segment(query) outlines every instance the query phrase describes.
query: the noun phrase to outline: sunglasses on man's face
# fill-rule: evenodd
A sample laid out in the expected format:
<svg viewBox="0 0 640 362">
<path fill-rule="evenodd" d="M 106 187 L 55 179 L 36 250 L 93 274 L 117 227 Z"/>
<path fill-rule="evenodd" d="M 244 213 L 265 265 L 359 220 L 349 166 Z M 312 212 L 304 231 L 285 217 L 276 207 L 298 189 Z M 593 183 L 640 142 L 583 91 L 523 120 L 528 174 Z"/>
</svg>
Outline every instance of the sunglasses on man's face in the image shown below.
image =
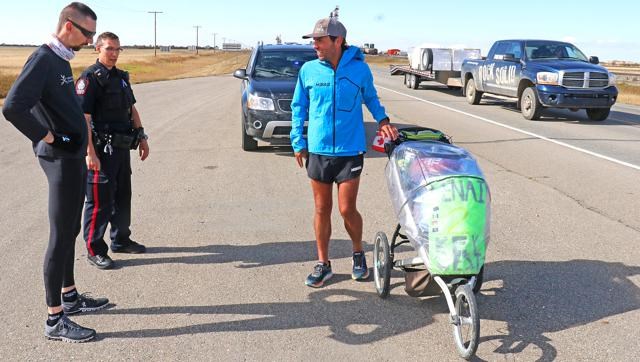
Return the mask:
<svg viewBox="0 0 640 362">
<path fill-rule="evenodd" d="M 94 31 L 90 31 L 83 27 L 77 23 L 68 18 L 67 17 L 67 21 L 68 21 L 81 32 L 84 36 L 88 38 L 92 38 L 97 33 Z"/>
</svg>

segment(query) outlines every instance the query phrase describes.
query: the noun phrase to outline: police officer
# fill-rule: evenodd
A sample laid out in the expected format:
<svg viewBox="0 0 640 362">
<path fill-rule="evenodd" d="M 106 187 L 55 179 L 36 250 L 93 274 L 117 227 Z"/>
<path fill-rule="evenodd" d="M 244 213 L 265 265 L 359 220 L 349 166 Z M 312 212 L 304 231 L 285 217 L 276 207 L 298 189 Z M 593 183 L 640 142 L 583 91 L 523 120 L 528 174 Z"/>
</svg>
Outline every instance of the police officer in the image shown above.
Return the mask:
<svg viewBox="0 0 640 362">
<path fill-rule="evenodd" d="M 128 73 L 115 67 L 121 50 L 118 36 L 110 32 L 104 32 L 96 39 L 96 49 L 99 53 L 96 63 L 85 70 L 76 83 L 76 92 L 80 99 L 89 131 L 89 137 L 86 160 L 88 171 L 84 220 L 84 238 L 87 246 L 89 263 L 100 269 L 113 268 L 114 262 L 108 255 L 108 248 L 103 238 L 108 223 L 110 223 L 111 250 L 116 253 L 145 253 L 146 247 L 130 239 L 131 207 L 131 171 L 130 150 L 138 147 L 140 159 L 144 161 L 149 156 L 149 148 L 139 114 L 135 106 L 136 101 L 132 91 Z"/>
<path fill-rule="evenodd" d="M 93 339 L 96 334 L 95 330 L 83 327 L 71 321 L 66 315 L 97 310 L 108 306 L 107 298 L 92 298 L 77 292 L 74 278 L 75 240 L 79 232 L 86 182 L 85 148 L 87 140 L 87 130 L 83 114 L 74 91 L 72 71 L 69 61 L 82 46 L 92 43 L 95 34 L 97 15 L 83 3 L 73 2 L 61 11 L 56 31 L 47 44 L 42 45 L 32 53 L 5 100 L 3 111 L 4 117 L 33 142 L 33 149 L 47 178 L 48 184 L 50 234 L 43 267 L 48 315 L 45 325 L 45 336 L 50 339 L 71 342 L 83 342 Z"/>
</svg>

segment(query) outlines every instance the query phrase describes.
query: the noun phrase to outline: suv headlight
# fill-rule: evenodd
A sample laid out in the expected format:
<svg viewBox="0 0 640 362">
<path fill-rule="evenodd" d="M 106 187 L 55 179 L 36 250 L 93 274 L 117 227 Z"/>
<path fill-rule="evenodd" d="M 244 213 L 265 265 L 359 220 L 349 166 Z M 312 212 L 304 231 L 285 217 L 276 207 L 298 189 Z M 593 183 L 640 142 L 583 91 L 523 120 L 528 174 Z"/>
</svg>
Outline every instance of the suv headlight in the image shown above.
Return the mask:
<svg viewBox="0 0 640 362">
<path fill-rule="evenodd" d="M 550 72 L 538 72 L 536 76 L 538 85 L 539 84 L 558 85 L 558 81 L 559 77 L 558 73 Z"/>
<path fill-rule="evenodd" d="M 608 86 L 614 86 L 616 85 L 616 81 L 617 79 L 615 74 L 613 73 L 609 73 L 608 75 L 609 77 Z"/>
<path fill-rule="evenodd" d="M 271 98 L 260 97 L 252 94 L 248 94 L 247 106 L 249 109 L 260 110 L 264 110 L 271 111 L 275 110 L 274 104 Z"/>
</svg>

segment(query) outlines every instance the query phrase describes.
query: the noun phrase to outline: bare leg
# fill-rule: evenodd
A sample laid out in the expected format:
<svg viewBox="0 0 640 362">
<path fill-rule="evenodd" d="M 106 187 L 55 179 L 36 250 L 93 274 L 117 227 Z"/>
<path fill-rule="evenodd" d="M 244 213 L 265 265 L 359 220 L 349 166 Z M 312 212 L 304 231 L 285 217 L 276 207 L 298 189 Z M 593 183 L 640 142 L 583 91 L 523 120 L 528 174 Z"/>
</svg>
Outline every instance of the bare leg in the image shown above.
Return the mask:
<svg viewBox="0 0 640 362">
<path fill-rule="evenodd" d="M 329 184 L 314 180 L 311 181 L 315 204 L 314 225 L 318 255 L 318 260 L 325 263 L 329 261 L 328 253 L 330 236 L 331 236 L 331 221 L 332 199 L 332 192 L 333 184 Z"/>
<path fill-rule="evenodd" d="M 344 221 L 344 225 L 353 243 L 353 251 L 356 252 L 363 251 L 362 239 L 363 227 L 363 221 L 361 216 L 357 209 L 356 203 L 359 186 L 360 178 L 357 178 L 348 180 L 338 184 L 338 197 L 339 209 Z"/>
<path fill-rule="evenodd" d="M 59 313 L 63 310 L 61 305 L 59 306 L 51 307 L 47 307 L 48 314 L 52 315 L 55 314 Z"/>
</svg>

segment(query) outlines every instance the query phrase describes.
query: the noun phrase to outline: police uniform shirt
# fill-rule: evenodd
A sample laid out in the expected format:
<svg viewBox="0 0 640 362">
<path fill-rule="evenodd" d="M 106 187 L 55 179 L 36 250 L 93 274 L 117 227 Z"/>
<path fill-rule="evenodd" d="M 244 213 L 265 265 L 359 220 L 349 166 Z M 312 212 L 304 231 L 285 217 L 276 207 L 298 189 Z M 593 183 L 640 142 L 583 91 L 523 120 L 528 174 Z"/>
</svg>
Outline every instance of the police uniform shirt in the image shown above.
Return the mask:
<svg viewBox="0 0 640 362">
<path fill-rule="evenodd" d="M 69 62 L 59 57 L 47 45 L 43 45 L 31 54 L 16 81 L 12 86 L 4 102 L 3 113 L 6 119 L 33 142 L 33 148 L 36 155 L 58 158 L 82 158 L 86 155 L 87 135 L 86 123 L 74 89 L 72 72 Z M 48 144 L 42 140 L 49 130 L 56 134 L 76 137 L 81 145 L 77 151 L 71 152 L 57 148 Z"/>
<path fill-rule="evenodd" d="M 129 79 L 128 73 L 114 67 L 110 70 L 97 60 L 96 63 L 85 70 L 76 83 L 76 92 L 79 97 L 82 108 L 85 114 L 91 114 L 93 127 L 98 131 L 126 131 L 132 128 L 130 109 L 136 102 Z"/>
</svg>

